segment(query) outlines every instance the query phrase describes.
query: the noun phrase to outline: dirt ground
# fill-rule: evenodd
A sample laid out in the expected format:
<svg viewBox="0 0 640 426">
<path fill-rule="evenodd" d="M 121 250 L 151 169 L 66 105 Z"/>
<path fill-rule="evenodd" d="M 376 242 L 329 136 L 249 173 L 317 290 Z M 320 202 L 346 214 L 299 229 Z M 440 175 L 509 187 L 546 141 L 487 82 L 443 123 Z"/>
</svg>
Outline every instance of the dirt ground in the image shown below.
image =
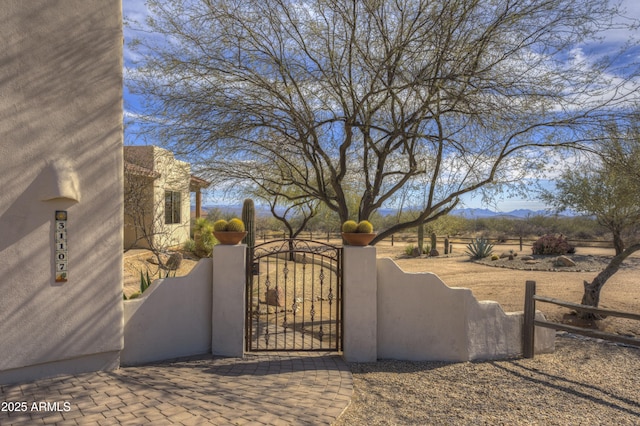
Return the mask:
<svg viewBox="0 0 640 426">
<path fill-rule="evenodd" d="M 151 251 L 142 249 L 130 250 L 124 253 L 124 268 L 123 272 L 124 278 L 124 294 L 128 297 L 135 293 L 140 291 L 140 271 L 144 274 L 148 273 L 152 281 L 159 278 L 165 277 L 167 273 L 166 269 L 159 268 L 155 261 L 154 257 Z M 169 272 L 169 276 L 186 276 L 195 266 L 199 259 L 191 254 L 183 253 L 184 257 L 178 270 Z"/>
<path fill-rule="evenodd" d="M 478 300 L 493 300 L 498 302 L 506 312 L 522 311 L 524 304 L 525 282 L 533 279 L 537 284 L 537 294 L 576 303 L 579 303 L 582 297 L 584 280 L 591 281 L 598 273 L 593 266 L 593 257 L 599 259 L 601 265 L 614 255 L 613 249 L 581 247 L 577 247 L 576 258 L 587 257 L 592 259 L 581 272 L 579 263 L 576 271 L 567 272 L 558 267 L 556 271 L 522 270 L 484 265 L 470 261 L 463 247 L 454 248 L 454 252 L 448 256 L 409 258 L 404 253 L 405 243 L 396 243 L 393 247 L 389 241 L 384 241 L 376 245 L 377 257 L 390 257 L 406 272 L 431 272 L 436 274 L 450 287 L 469 287 Z M 600 307 L 627 312 L 640 313 L 640 253 L 636 253 L 626 262 L 624 267 L 609 280 L 601 292 Z M 151 256 L 148 252 L 140 251 L 136 253 L 125 254 L 125 294 L 128 296 L 139 289 L 139 271 L 148 268 L 153 279 L 158 277 L 158 267 L 146 261 Z M 640 336 L 640 322 L 610 317 L 594 324 L 580 324 L 623 335 Z M 538 302 L 536 307 L 550 320 L 573 324 L 577 322 L 571 310 L 554 305 Z M 186 275 L 197 262 L 197 258 L 185 258 L 175 276 Z M 495 246 L 494 253 L 500 253 L 513 250 L 521 256 L 530 254 L 530 248 L 526 247 L 521 253 L 518 246 Z M 335 245 L 340 242 L 332 241 Z"/>
</svg>

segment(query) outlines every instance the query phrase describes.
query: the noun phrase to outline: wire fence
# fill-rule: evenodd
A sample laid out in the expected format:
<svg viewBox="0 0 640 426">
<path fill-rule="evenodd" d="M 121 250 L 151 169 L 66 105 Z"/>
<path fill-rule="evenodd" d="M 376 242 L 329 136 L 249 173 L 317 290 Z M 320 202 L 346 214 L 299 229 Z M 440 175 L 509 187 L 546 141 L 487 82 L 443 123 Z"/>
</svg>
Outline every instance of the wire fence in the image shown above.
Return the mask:
<svg viewBox="0 0 640 426">
<path fill-rule="evenodd" d="M 521 251 L 526 247 L 530 247 L 539 237 L 523 237 L 515 236 L 512 238 L 487 238 L 491 243 L 509 246 L 519 247 Z M 342 239 L 341 233 L 336 232 L 308 231 L 302 231 L 293 238 L 332 242 Z M 393 246 L 397 244 L 400 245 L 417 244 L 418 240 L 416 233 L 400 233 L 389 236 L 381 241 Z M 458 236 L 437 236 L 436 239 L 438 246 L 442 247 L 446 241 L 457 246 L 465 246 L 473 241 L 476 237 Z M 613 248 L 613 242 L 606 240 L 590 240 L 574 239 L 567 241 L 574 246 L 584 247 Z M 262 242 L 278 239 L 285 239 L 291 237 L 284 231 L 260 231 L 257 238 Z M 430 238 L 426 235 L 425 242 L 429 242 Z"/>
</svg>

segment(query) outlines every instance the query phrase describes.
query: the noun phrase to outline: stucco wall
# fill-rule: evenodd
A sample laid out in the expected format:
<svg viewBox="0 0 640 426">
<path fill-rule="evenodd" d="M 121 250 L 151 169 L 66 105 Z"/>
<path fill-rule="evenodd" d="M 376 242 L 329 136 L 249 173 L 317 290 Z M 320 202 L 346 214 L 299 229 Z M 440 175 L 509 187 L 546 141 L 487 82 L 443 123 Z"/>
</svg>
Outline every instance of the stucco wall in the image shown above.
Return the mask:
<svg viewBox="0 0 640 426">
<path fill-rule="evenodd" d="M 4 0 L 0 19 L 0 164 L 0 382 L 69 371 L 79 366 L 84 369 L 117 367 L 119 351 L 122 347 L 122 189 L 122 17 L 120 0 Z M 54 279 L 54 215 L 56 210 L 68 210 L 68 283 L 56 283 Z"/>
<path fill-rule="evenodd" d="M 212 266 L 212 259 L 201 259 L 188 276 L 157 280 L 143 293 L 142 297 L 124 302 L 125 331 L 124 336 L 125 345 L 121 355 L 121 364 L 132 365 L 149 362 L 211 352 Z M 242 305 L 237 307 L 242 312 Z"/>
<path fill-rule="evenodd" d="M 513 357 L 522 354 L 522 313 L 505 313 L 497 302 L 477 301 L 469 289 L 448 287 L 437 275 L 430 273 L 405 273 L 390 259 L 377 259 L 377 308 L 378 340 L 377 355 L 379 359 L 458 361 L 497 359 Z M 553 330 L 536 328 L 536 353 L 551 352 L 554 348 L 555 334 Z"/>
<path fill-rule="evenodd" d="M 429 273 L 405 273 L 390 259 L 376 259 L 375 247 L 344 247 L 344 356 L 346 360 L 356 362 L 374 362 L 378 359 L 423 360 L 456 362 L 475 360 L 501 359 L 519 356 L 522 351 L 522 313 L 505 313 L 497 302 L 477 301 L 469 289 L 447 287 L 436 275 Z M 157 280 L 141 298 L 125 302 L 125 347 L 122 353 L 122 364 L 129 365 L 207 353 L 224 356 L 242 356 L 244 351 L 245 245 L 228 246 L 218 245 L 213 250 L 213 259 L 203 259 L 187 277 Z M 536 328 L 536 353 L 552 352 L 554 348 L 555 331 L 548 329 Z"/>
</svg>

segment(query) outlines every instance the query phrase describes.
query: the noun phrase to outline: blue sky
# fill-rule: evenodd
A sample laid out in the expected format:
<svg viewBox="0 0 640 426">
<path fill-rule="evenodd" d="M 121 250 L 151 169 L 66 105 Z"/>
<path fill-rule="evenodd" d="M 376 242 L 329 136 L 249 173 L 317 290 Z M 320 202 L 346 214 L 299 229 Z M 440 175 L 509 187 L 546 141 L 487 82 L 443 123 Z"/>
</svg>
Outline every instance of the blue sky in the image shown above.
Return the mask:
<svg viewBox="0 0 640 426">
<path fill-rule="evenodd" d="M 499 200 L 496 205 L 488 206 L 483 204 L 481 195 L 468 196 L 463 199 L 465 207 L 482 208 L 489 208 L 500 211 L 509 211 L 517 209 L 527 209 L 538 210 L 546 207 L 540 202 L 535 200 L 528 200 L 518 197 Z M 129 93 L 126 87 L 126 70 L 135 62 L 135 54 L 129 48 L 129 43 L 136 34 L 133 30 L 125 25 L 124 33 L 125 39 L 124 51 L 125 73 L 125 82 L 124 101 L 125 115 L 132 115 L 139 108 L 139 104 L 134 96 Z M 579 51 L 581 55 L 596 55 L 613 51 L 628 39 L 629 35 L 627 31 L 614 30 L 604 34 L 605 39 L 602 44 L 595 46 L 586 46 Z M 125 19 L 143 22 L 148 13 L 144 0 L 123 0 L 123 12 Z M 626 11 L 626 16 L 640 20 L 640 0 L 624 0 L 621 2 Z M 136 143 L 134 135 L 125 129 L 125 144 L 130 145 Z M 205 197 L 205 203 L 225 202 L 216 198 L 215 194 L 210 194 Z M 633 56 L 640 56 L 640 46 L 632 51 Z M 632 35 L 640 41 L 640 30 Z M 637 57 L 629 60 L 637 59 Z"/>
</svg>

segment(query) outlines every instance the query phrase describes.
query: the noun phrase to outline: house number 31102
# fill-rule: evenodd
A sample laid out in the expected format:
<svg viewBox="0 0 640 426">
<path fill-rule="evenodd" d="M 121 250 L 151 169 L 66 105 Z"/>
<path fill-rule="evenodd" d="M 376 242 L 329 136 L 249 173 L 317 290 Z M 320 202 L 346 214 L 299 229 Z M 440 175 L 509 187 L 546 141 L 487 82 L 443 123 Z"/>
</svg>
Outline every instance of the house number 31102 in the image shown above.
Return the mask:
<svg viewBox="0 0 640 426">
<path fill-rule="evenodd" d="M 55 216 L 55 236 L 54 240 L 55 248 L 54 252 L 55 274 L 55 282 L 67 282 L 68 278 L 68 258 L 67 235 L 67 211 L 56 211 Z"/>
</svg>

